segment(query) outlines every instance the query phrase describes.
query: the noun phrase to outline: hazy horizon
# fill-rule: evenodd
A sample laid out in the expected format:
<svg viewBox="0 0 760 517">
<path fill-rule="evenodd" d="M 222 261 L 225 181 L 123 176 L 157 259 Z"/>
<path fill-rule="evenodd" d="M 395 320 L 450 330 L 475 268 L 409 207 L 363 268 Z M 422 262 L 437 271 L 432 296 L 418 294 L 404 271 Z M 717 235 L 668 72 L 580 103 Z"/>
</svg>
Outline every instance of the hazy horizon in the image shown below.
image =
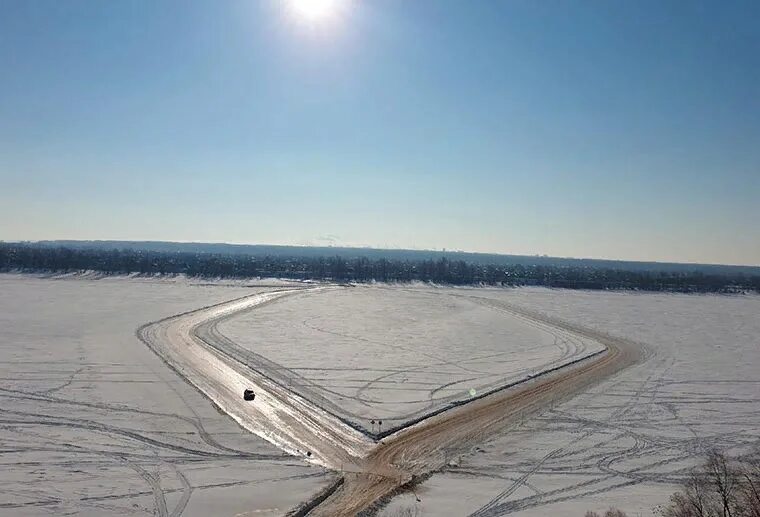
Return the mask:
<svg viewBox="0 0 760 517">
<path fill-rule="evenodd" d="M 53 238 L 49 239 L 0 239 L 0 243 L 29 243 L 60 242 L 65 243 L 70 242 L 85 243 L 89 242 L 100 243 L 114 242 L 137 243 L 162 243 L 188 245 L 220 245 L 225 246 L 294 247 L 364 249 L 379 251 L 403 251 L 464 254 L 473 254 L 536 257 L 578 260 L 590 260 L 624 262 L 661 263 L 668 263 L 690 265 L 756 267 L 760 268 L 760 264 L 695 262 L 672 260 L 640 260 L 621 257 L 597 257 L 587 256 L 553 255 L 534 253 L 518 253 L 495 251 L 485 251 L 449 248 L 395 247 L 389 247 L 366 245 L 323 244 L 315 243 L 293 244 L 262 242 L 199 241 L 195 240 L 183 241 L 160 239 L 153 240 L 139 239 L 78 239 Z"/>
<path fill-rule="evenodd" d="M 755 2 L 458 2 L 453 0 L 387 1 L 334 0 L 335 12 L 323 19 L 307 19 L 293 11 L 288 0 L 121 2 L 9 0 L 0 5 L 0 219 L 0 240 L 136 240 L 460 250 L 485 253 L 712 264 L 760 265 L 760 30 L 760 5 Z"/>
</svg>

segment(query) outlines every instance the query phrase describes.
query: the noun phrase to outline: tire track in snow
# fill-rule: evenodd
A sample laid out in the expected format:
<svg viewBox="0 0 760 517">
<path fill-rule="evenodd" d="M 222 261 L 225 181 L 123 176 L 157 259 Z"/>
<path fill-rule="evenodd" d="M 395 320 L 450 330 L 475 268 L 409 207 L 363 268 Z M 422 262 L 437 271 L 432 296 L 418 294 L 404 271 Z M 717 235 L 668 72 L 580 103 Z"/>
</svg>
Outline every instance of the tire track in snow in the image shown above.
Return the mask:
<svg viewBox="0 0 760 517">
<path fill-rule="evenodd" d="M 303 289 L 287 289 L 252 295 L 150 323 L 138 328 L 137 336 L 169 366 L 243 427 L 288 452 L 311 462 L 334 468 L 355 463 L 371 447 L 371 441 L 354 429 L 305 398 L 292 392 L 272 379 L 240 362 L 225 349 L 203 339 L 204 335 L 196 331 L 202 326 L 303 291 Z M 243 389 L 252 388 L 258 394 L 253 404 L 242 399 Z"/>
<path fill-rule="evenodd" d="M 351 516 L 369 508 L 379 499 L 386 498 L 423 477 L 444 467 L 448 456 L 463 451 L 512 425 L 558 401 L 569 397 L 643 359 L 647 353 L 641 344 L 552 318 L 506 303 L 500 305 L 500 309 L 544 325 L 551 325 L 565 332 L 602 343 L 607 349 L 605 353 L 581 360 L 570 367 L 562 366 L 508 389 L 502 389 L 424 420 L 389 437 L 369 454 L 362 471 L 348 477 L 340 489 L 312 513 L 318 516 Z M 482 513 L 491 515 L 498 507 L 496 500 Z M 521 481 L 527 481 L 530 473 Z"/>
</svg>

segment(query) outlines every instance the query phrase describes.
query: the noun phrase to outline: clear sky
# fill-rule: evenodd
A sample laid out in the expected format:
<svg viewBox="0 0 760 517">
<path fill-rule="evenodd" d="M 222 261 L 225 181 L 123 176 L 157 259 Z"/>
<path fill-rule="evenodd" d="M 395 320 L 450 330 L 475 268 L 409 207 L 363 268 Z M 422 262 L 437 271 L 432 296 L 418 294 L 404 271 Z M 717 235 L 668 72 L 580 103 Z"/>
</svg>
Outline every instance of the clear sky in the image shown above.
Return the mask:
<svg viewBox="0 0 760 517">
<path fill-rule="evenodd" d="M 459 249 L 473 251 L 651 260 L 760 264 L 760 3 L 715 1 L 337 0 L 325 17 L 307 17 L 288 1 L 66 1 L 4 0 L 0 1 L 0 239 L 121 239 Z"/>
</svg>

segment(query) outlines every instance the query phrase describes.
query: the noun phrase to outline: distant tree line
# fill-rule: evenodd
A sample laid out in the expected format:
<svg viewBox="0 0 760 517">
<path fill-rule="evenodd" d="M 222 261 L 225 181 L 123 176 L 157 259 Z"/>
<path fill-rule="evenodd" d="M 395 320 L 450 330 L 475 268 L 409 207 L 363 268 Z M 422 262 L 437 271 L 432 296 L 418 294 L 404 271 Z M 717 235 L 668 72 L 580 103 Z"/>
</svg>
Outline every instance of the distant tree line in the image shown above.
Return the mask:
<svg viewBox="0 0 760 517">
<path fill-rule="evenodd" d="M 25 243 L 0 243 L 0 271 L 58 272 L 97 271 L 105 274 L 186 275 L 191 277 L 224 278 L 272 277 L 303 280 L 325 280 L 339 282 L 408 282 L 417 281 L 456 285 L 544 286 L 577 289 L 628 289 L 653 291 L 702 292 L 731 292 L 760 291 L 760 276 L 742 273 L 710 274 L 698 271 L 638 271 L 588 266 L 566 266 L 526 264 L 483 264 L 445 258 L 418 260 L 402 260 L 381 258 L 326 256 L 281 256 L 151 251 L 128 249 L 95 249 L 42 246 Z"/>
<path fill-rule="evenodd" d="M 363 257 L 373 260 L 380 259 L 417 262 L 425 260 L 438 260 L 443 257 L 456 261 L 460 260 L 477 265 L 524 265 L 593 268 L 632 271 L 679 272 L 700 271 L 704 273 L 721 275 L 741 273 L 751 275 L 760 275 L 760 266 L 701 264 L 632 261 L 563 257 L 554 257 L 543 255 L 515 255 L 479 253 L 458 251 L 391 249 L 311 246 L 249 245 L 219 243 L 150 241 L 104 241 L 50 240 L 26 242 L 38 247 L 62 247 L 74 249 L 129 250 L 175 253 L 198 253 L 222 255 L 239 255 L 301 258 L 338 257 L 348 260 Z"/>
</svg>

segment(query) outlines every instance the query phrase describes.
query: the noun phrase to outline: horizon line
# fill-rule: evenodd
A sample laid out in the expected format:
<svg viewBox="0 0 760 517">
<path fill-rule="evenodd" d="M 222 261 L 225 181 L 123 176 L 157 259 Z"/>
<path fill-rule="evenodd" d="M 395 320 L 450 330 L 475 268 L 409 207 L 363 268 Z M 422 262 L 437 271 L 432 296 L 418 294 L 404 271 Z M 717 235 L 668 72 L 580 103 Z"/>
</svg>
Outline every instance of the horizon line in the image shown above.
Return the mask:
<svg viewBox="0 0 760 517">
<path fill-rule="evenodd" d="M 47 242 L 106 243 L 112 242 L 135 243 L 150 243 L 210 245 L 245 246 L 253 247 L 258 246 L 302 248 L 327 248 L 347 250 L 362 250 L 385 251 L 445 253 L 479 255 L 492 255 L 506 257 L 544 258 L 550 259 L 599 261 L 650 264 L 738 267 L 760 268 L 760 264 L 709 263 L 686 261 L 652 260 L 642 260 L 618 258 L 559 256 L 538 253 L 530 254 L 499 252 L 471 251 L 443 248 L 439 249 L 431 248 L 410 248 L 400 247 L 396 248 L 378 247 L 367 245 L 363 246 L 335 245 L 251 243 L 245 243 L 218 241 L 214 242 L 204 241 L 163 240 L 105 239 L 18 239 L 8 240 L 0 239 L 0 243 L 43 243 Z"/>
</svg>

